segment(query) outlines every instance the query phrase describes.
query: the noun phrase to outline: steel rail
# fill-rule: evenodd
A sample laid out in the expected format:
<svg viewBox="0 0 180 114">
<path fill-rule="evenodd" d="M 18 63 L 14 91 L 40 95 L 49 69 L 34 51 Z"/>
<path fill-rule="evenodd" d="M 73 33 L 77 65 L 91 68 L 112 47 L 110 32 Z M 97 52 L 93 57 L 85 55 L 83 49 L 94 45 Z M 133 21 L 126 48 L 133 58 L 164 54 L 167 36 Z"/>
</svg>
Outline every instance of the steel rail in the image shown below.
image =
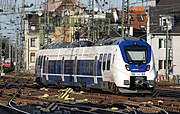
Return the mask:
<svg viewBox="0 0 180 114">
<path fill-rule="evenodd" d="M 25 83 L 20 86 L 16 92 L 11 98 L 8 102 L 8 106 L 9 106 L 13 109 L 21 113 L 26 114 L 30 114 L 30 113 L 19 109 L 15 107 L 11 104 L 12 102 L 19 93 L 21 90 L 22 88 L 23 90 L 24 85 L 30 80 L 26 80 Z"/>
</svg>

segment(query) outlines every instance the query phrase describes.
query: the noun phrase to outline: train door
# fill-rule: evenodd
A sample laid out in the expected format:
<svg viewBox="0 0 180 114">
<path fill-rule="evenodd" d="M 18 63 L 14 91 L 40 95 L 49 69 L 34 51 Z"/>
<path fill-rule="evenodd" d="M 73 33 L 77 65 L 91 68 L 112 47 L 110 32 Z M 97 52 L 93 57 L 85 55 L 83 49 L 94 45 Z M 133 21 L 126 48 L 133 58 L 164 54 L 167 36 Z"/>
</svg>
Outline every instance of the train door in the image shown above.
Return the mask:
<svg viewBox="0 0 180 114">
<path fill-rule="evenodd" d="M 40 56 L 36 59 L 38 59 L 37 63 L 35 64 L 37 64 L 36 71 L 37 74 L 35 75 L 38 77 L 42 77 L 42 67 L 43 61 L 42 63 L 43 59 L 43 56 Z"/>
<path fill-rule="evenodd" d="M 109 54 L 105 53 L 103 56 L 102 68 L 103 76 L 102 74 L 104 81 L 111 81 L 112 78 L 111 77 L 110 67 L 111 57 L 111 53 L 107 53 Z"/>
</svg>

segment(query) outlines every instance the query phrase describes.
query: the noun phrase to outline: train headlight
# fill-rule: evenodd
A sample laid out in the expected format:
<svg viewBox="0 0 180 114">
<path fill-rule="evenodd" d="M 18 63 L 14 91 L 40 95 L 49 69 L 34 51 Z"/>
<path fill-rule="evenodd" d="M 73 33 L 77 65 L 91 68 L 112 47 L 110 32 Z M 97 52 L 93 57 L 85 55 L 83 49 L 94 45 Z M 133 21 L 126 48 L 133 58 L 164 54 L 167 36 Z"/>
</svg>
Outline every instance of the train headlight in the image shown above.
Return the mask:
<svg viewBox="0 0 180 114">
<path fill-rule="evenodd" d="M 124 85 L 129 85 L 129 83 L 130 85 L 129 80 L 124 80 Z"/>
<path fill-rule="evenodd" d="M 150 65 L 147 65 L 146 67 L 146 71 L 149 71 L 150 69 Z"/>
<path fill-rule="evenodd" d="M 130 69 L 129 65 L 126 64 L 125 67 L 129 72 L 130 70 Z"/>
</svg>

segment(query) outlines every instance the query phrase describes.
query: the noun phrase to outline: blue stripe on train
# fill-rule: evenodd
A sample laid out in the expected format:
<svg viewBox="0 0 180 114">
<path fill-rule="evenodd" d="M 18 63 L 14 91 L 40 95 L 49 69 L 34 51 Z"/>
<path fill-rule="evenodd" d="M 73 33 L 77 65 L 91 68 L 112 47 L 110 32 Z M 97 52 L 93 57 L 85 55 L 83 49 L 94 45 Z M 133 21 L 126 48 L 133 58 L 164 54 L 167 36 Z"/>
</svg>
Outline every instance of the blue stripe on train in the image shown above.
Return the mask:
<svg viewBox="0 0 180 114">
<path fill-rule="evenodd" d="M 102 82 L 102 78 L 100 77 L 97 78 L 97 80 L 98 84 L 95 84 L 94 81 L 94 77 L 78 77 L 77 75 L 77 82 L 74 82 L 74 77 L 72 76 L 64 76 L 65 81 L 64 79 L 63 83 L 64 85 L 77 86 L 78 86 L 80 82 L 86 82 L 87 87 L 99 88 L 100 86 L 100 82 Z M 49 84 L 55 84 L 59 81 L 62 81 L 62 77 L 60 76 L 54 76 L 56 75 L 52 76 L 54 75 L 48 76 L 48 79 L 50 80 L 46 80 L 46 77 L 44 74 L 43 77 L 45 79 L 48 85 Z"/>
</svg>

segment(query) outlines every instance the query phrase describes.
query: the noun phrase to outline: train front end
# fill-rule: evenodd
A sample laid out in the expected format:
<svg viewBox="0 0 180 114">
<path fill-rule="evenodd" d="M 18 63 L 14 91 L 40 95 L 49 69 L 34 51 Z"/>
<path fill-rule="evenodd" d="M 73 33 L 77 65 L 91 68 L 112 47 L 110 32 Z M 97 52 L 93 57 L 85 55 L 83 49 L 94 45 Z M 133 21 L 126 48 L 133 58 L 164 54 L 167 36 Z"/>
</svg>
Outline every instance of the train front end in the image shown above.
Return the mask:
<svg viewBox="0 0 180 114">
<path fill-rule="evenodd" d="M 128 40 L 124 41 L 119 44 L 121 59 L 119 59 L 119 63 L 117 67 L 119 67 L 117 73 L 118 75 L 116 81 L 116 85 L 121 87 L 121 89 L 118 89 L 123 93 L 151 93 L 155 86 L 155 81 L 156 75 L 154 61 L 153 54 L 151 48 L 151 47 L 147 42 L 139 40 Z"/>
</svg>

